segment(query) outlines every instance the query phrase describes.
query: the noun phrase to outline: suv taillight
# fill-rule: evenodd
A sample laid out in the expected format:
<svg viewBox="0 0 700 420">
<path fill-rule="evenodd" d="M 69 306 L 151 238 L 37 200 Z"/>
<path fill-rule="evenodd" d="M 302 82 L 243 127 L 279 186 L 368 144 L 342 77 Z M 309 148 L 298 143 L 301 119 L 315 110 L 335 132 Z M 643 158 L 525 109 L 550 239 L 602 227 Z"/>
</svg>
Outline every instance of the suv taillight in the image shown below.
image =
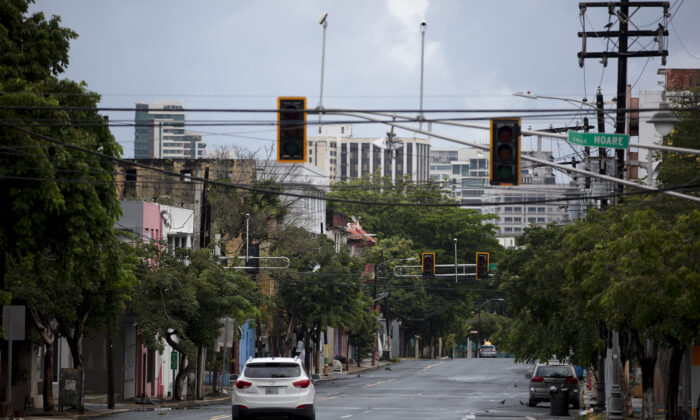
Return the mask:
<svg viewBox="0 0 700 420">
<path fill-rule="evenodd" d="M 544 382 L 544 378 L 542 377 L 538 377 L 536 376 L 531 378 L 531 382 Z"/>
<path fill-rule="evenodd" d="M 302 388 L 307 388 L 310 384 L 311 383 L 309 379 L 303 379 L 305 380 L 301 380 L 293 382 L 293 386 L 295 387 Z"/>
<path fill-rule="evenodd" d="M 570 384 L 577 384 L 578 382 L 579 381 L 575 378 L 566 378 L 565 381 L 565 383 Z"/>
<path fill-rule="evenodd" d="M 237 388 L 242 389 L 250 387 L 252 384 L 252 383 L 242 380 L 238 380 L 234 383 Z"/>
</svg>

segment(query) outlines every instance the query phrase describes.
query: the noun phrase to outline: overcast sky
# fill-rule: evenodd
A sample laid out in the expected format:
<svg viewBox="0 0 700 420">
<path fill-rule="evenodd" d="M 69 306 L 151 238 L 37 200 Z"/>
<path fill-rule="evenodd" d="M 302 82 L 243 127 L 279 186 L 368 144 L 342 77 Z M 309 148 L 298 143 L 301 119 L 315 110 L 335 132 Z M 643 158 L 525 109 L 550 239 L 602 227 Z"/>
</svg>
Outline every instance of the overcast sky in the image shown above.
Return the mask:
<svg viewBox="0 0 700 420">
<path fill-rule="evenodd" d="M 64 25 L 80 35 L 71 43 L 70 62 L 65 77 L 87 83 L 90 89 L 102 95 L 101 107 L 133 107 L 136 101 L 182 100 L 184 108 L 223 108 L 274 109 L 277 96 L 307 96 L 309 109 L 319 104 L 323 28 L 317 20 L 326 11 L 328 18 L 323 106 L 339 108 L 387 109 L 418 109 L 420 86 L 421 21 L 426 20 L 423 109 L 534 108 L 573 108 L 564 101 L 522 99 L 511 95 L 519 90 L 541 95 L 593 100 L 598 85 L 608 101 L 616 94 L 617 60 L 611 58 L 606 69 L 595 59 L 586 60 L 585 69 L 580 68 L 576 54 L 581 50 L 579 2 L 568 0 L 354 0 L 350 1 L 194 0 L 38 0 L 29 10 L 60 16 Z M 669 42 L 668 68 L 700 68 L 700 0 L 673 0 Z M 277 131 L 272 126 L 190 127 L 202 133 L 210 151 L 225 146 L 256 150 L 273 145 Z M 660 58 L 633 58 L 628 60 L 628 79 L 635 97 L 640 90 L 658 90 Z M 631 20 L 641 29 L 655 29 L 663 12 L 656 7 L 638 11 Z M 275 119 L 275 114 L 250 115 L 188 113 L 187 120 L 218 119 Z M 585 15 L 586 30 L 601 30 L 608 21 L 607 8 L 591 8 Z M 483 130 L 432 128 L 471 141 L 487 143 L 488 133 Z M 112 129 L 127 157 L 133 157 L 134 128 Z M 550 120 L 524 120 L 523 126 L 535 128 L 576 124 L 576 118 L 569 117 Z M 355 125 L 355 137 L 385 137 L 386 125 Z M 631 50 L 658 48 L 648 36 L 629 46 Z M 110 113 L 110 121 L 126 120 L 133 122 L 134 112 Z M 587 51 L 605 51 L 606 45 L 589 38 Z M 433 147 L 459 147 L 450 143 L 435 140 Z M 556 152 L 558 142 L 544 146 Z M 524 148 L 529 148 L 535 141 L 525 139 Z"/>
</svg>

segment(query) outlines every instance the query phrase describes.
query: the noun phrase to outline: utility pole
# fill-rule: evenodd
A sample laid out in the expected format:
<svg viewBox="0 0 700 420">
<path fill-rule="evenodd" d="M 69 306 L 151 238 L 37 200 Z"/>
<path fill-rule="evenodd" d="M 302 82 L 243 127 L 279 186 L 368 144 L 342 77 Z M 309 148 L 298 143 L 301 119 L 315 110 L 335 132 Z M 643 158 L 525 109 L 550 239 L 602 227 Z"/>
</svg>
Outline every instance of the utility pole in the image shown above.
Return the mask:
<svg viewBox="0 0 700 420">
<path fill-rule="evenodd" d="M 578 53 L 579 65 L 583 67 L 585 58 L 597 58 L 602 59 L 603 66 L 607 66 L 607 58 L 617 58 L 618 62 L 616 134 L 624 134 L 625 130 L 627 70 L 627 57 L 662 57 L 662 64 L 665 65 L 668 52 L 665 48 L 664 36 L 668 36 L 667 26 L 670 15 L 668 11 L 670 3 L 666 1 L 650 1 L 646 2 L 623 0 L 617 2 L 588 2 L 578 3 L 583 22 L 586 9 L 590 7 L 607 7 L 610 16 L 616 16 L 619 21 L 619 31 L 613 31 L 585 31 L 579 32 L 578 36 L 582 39 L 582 50 Z M 656 30 L 629 30 L 629 24 L 631 17 L 629 13 L 630 5 L 638 10 L 644 7 L 656 7 L 663 8 L 662 22 Z M 617 38 L 618 51 L 586 52 L 586 42 L 588 38 Z M 646 37 L 654 37 L 658 45 L 658 49 L 653 51 L 628 51 L 628 40 L 630 36 L 639 38 Z M 624 179 L 624 149 L 617 149 L 617 164 L 616 173 L 618 178 Z M 623 184 L 618 184 L 618 193 L 622 194 L 624 190 Z"/>
<path fill-rule="evenodd" d="M 578 53 L 579 65 L 583 67 L 585 58 L 601 58 L 605 66 L 609 57 L 618 59 L 616 134 L 625 134 L 626 119 L 627 57 L 662 57 L 662 64 L 665 65 L 668 51 L 664 49 L 665 44 L 664 37 L 668 36 L 667 26 L 670 15 L 669 11 L 670 3 L 666 1 L 631 2 L 627 0 L 622 0 L 618 2 L 592 2 L 578 3 L 583 22 L 585 22 L 584 14 L 588 7 L 607 7 L 610 16 L 615 15 L 619 21 L 619 31 L 605 31 L 579 32 L 578 36 L 582 38 L 582 51 Z M 619 348 L 617 331 L 612 331 L 613 342 L 611 370 L 610 402 L 608 406 L 607 418 L 612 420 L 623 419 L 619 369 Z M 635 7 L 636 11 L 644 7 L 658 7 L 663 8 L 662 22 L 656 30 L 629 30 L 630 17 L 629 6 Z M 596 38 L 618 38 L 618 52 L 610 51 L 590 53 L 586 51 L 586 41 L 587 37 Z M 628 40 L 629 36 L 640 38 L 645 37 L 654 37 L 659 46 L 656 51 L 628 51 Z M 624 149 L 616 150 L 617 158 L 616 177 L 624 180 Z M 618 202 L 622 201 L 623 184 L 619 183 L 617 189 L 619 196 Z M 597 101 L 602 103 L 602 97 L 601 93 Z M 600 125 L 600 107 L 598 112 Z"/>
<path fill-rule="evenodd" d="M 596 96 L 597 119 L 598 133 L 605 133 L 605 125 L 604 104 L 602 92 L 598 89 Z M 607 156 L 606 148 L 601 147 L 598 149 L 599 163 L 599 174 L 606 174 L 606 170 Z M 607 199 L 603 198 L 600 204 L 601 208 L 605 208 L 607 205 Z"/>
</svg>

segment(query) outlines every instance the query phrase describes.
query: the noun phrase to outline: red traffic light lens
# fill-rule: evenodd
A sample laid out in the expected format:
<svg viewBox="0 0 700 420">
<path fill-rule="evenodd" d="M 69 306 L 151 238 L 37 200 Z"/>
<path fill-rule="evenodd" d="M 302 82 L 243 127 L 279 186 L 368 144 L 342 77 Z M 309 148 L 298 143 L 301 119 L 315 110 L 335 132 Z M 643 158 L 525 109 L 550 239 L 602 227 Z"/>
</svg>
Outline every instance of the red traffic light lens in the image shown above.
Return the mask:
<svg viewBox="0 0 700 420">
<path fill-rule="evenodd" d="M 513 128 L 510 126 L 506 125 L 498 128 L 497 133 L 498 139 L 501 141 L 509 141 L 513 140 L 514 136 Z"/>
<path fill-rule="evenodd" d="M 288 104 L 283 107 L 282 113 L 283 111 L 283 116 L 285 120 L 293 120 L 300 119 L 301 115 L 303 114 L 299 111 L 301 111 L 298 106 L 290 104 Z"/>
</svg>

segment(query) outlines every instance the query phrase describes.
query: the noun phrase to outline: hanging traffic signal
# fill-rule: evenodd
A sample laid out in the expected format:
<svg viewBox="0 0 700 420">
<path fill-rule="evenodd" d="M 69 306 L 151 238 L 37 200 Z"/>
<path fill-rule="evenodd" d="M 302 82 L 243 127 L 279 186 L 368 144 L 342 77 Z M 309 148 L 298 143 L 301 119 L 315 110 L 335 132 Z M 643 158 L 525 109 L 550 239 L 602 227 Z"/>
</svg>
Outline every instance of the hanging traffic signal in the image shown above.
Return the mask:
<svg viewBox="0 0 700 420">
<path fill-rule="evenodd" d="M 427 277 L 435 277 L 435 253 L 421 253 L 421 272 L 422 276 Z"/>
<path fill-rule="evenodd" d="M 490 185 L 520 185 L 521 174 L 520 123 L 520 118 L 499 118 L 490 120 Z"/>
<path fill-rule="evenodd" d="M 307 146 L 306 141 L 306 97 L 278 97 L 278 129 L 277 162 L 294 163 L 301 163 L 306 162 L 306 150 Z"/>
<path fill-rule="evenodd" d="M 245 265 L 249 267 L 246 271 L 251 274 L 255 274 L 259 273 L 259 244 L 248 244 L 248 260 Z"/>
<path fill-rule="evenodd" d="M 476 252 L 476 272 L 475 276 L 477 280 L 486 279 L 488 278 L 489 268 L 489 252 Z"/>
</svg>

